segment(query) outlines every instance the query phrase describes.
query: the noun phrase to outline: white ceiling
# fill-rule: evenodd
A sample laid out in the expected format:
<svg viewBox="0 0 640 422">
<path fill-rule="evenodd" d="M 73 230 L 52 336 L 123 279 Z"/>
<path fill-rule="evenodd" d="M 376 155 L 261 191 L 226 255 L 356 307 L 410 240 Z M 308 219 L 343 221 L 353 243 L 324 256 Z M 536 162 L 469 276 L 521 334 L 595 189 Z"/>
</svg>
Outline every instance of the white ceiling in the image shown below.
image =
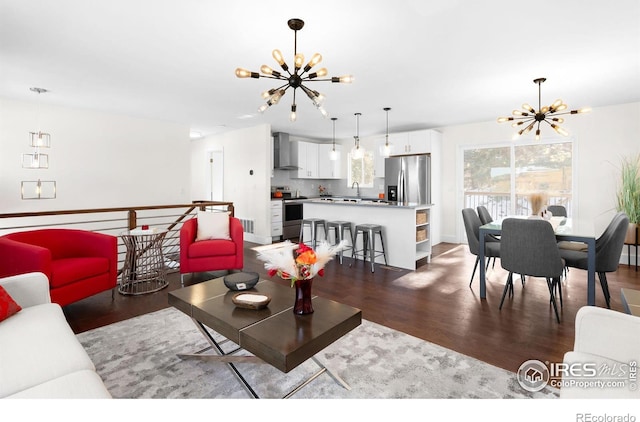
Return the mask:
<svg viewBox="0 0 640 422">
<path fill-rule="evenodd" d="M 0 0 L 0 97 L 99 110 L 184 123 L 205 135 L 269 122 L 275 130 L 329 141 L 332 135 L 331 120 L 323 119 L 304 94 L 297 92 L 298 122 L 288 122 L 291 92 L 262 115 L 256 112 L 263 101 L 258 94 L 277 85 L 270 79 L 237 79 L 233 72 L 238 66 L 257 71 L 263 63 L 277 68 L 270 51 L 280 48 L 288 63 L 292 64 L 294 32 L 287 27 L 288 19 L 295 17 L 305 20 L 305 27 L 298 34 L 298 49 L 308 60 L 314 52 L 320 52 L 331 77 L 352 73 L 356 81 L 350 85 L 316 82 L 310 86 L 326 95 L 325 108 L 336 121 L 336 137 L 345 139 L 356 134 L 355 112 L 360 112 L 360 136 L 385 133 L 385 107 L 391 107 L 389 122 L 391 132 L 493 120 L 526 102 L 537 105 L 538 93 L 533 78 L 547 77 L 542 87 L 543 106 L 561 97 L 571 108 L 602 106 L 640 101 L 640 1 L 540 0 L 533 2 L 506 0 L 328 0 L 317 2 L 294 0 L 257 1 L 173 0 Z M 38 97 L 29 87 L 45 88 L 51 91 Z"/>
</svg>

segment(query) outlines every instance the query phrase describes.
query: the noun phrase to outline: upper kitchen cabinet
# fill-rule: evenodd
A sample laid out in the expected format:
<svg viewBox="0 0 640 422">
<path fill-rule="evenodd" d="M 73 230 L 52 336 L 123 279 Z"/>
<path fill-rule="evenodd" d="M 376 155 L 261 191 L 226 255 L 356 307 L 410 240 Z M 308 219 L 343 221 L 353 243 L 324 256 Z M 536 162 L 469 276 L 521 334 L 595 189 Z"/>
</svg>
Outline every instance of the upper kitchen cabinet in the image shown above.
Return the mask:
<svg viewBox="0 0 640 422">
<path fill-rule="evenodd" d="M 341 145 L 336 145 L 335 149 L 337 153 L 337 160 L 330 160 L 330 153 L 333 147 L 333 144 L 318 144 L 318 179 L 339 179 L 341 176 Z"/>
<path fill-rule="evenodd" d="M 318 144 L 300 141 L 291 142 L 293 160 L 297 160 L 296 164 L 299 169 L 297 172 L 297 178 L 311 178 L 315 179 L 318 178 Z"/>
<path fill-rule="evenodd" d="M 432 145 L 432 137 L 439 139 L 440 134 L 438 132 L 428 129 L 430 130 L 421 130 L 390 135 L 390 142 L 393 142 L 394 146 L 392 154 L 393 155 L 420 154 L 432 152 L 431 143 Z"/>
<path fill-rule="evenodd" d="M 332 148 L 332 144 L 322 144 L 300 141 L 292 142 L 292 155 L 299 169 L 294 173 L 296 178 L 309 179 L 339 179 L 341 175 L 340 157 L 341 149 L 341 145 L 336 145 L 336 150 L 338 153 L 338 160 L 330 160 L 329 152 Z"/>
</svg>

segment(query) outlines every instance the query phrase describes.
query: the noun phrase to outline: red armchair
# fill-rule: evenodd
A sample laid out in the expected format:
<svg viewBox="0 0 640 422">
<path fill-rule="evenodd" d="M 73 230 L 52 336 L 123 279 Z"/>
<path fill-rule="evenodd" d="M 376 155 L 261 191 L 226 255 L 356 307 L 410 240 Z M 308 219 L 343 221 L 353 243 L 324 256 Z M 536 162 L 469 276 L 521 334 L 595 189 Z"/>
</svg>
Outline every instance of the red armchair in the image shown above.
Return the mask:
<svg viewBox="0 0 640 422">
<path fill-rule="evenodd" d="M 31 231 L 11 233 L 0 237 L 0 277 L 4 277 L 31 272 L 43 272 L 49 281 L 51 301 L 63 306 L 115 287 L 117 283 L 117 237 L 83 230 L 67 229 L 41 229 Z"/>
<path fill-rule="evenodd" d="M 184 222 L 180 232 L 180 266 L 181 280 L 182 282 L 184 274 L 199 272 L 224 270 L 239 269 L 243 269 L 243 229 L 240 220 L 234 217 L 229 217 L 229 232 L 230 240 L 220 239 L 196 240 L 196 236 L 198 231 L 197 218 L 193 218 Z"/>
</svg>

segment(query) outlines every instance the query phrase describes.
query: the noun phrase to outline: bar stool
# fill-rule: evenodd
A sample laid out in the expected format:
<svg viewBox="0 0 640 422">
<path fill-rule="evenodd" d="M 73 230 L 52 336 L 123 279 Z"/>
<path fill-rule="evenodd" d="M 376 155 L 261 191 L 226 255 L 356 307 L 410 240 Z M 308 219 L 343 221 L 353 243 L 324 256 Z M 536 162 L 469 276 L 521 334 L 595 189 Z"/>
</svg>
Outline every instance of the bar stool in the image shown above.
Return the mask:
<svg viewBox="0 0 640 422">
<path fill-rule="evenodd" d="M 374 273 L 374 265 L 376 257 L 383 256 L 384 258 L 385 265 L 388 265 L 387 260 L 383 237 L 383 230 L 382 226 L 375 224 L 358 224 L 356 227 L 356 231 L 353 244 L 352 253 L 352 258 L 357 259 L 361 252 L 365 262 L 367 254 L 368 252 L 371 264 L 371 272 Z M 375 250 L 375 235 L 379 234 L 382 250 Z M 362 233 L 363 245 L 363 249 L 356 249 L 356 245 L 358 237 Z"/>
<path fill-rule="evenodd" d="M 311 242 L 311 246 L 315 251 L 317 242 L 318 228 L 321 226 L 324 232 L 324 237 L 326 241 L 327 235 L 327 228 L 326 223 L 324 219 L 314 218 L 302 219 L 299 237 L 299 243 L 303 243 L 309 245 Z M 304 242 L 304 229 L 307 225 L 310 229 L 310 241 L 308 242 Z"/>
<path fill-rule="evenodd" d="M 353 234 L 351 222 L 347 221 L 342 221 L 331 221 L 327 222 L 328 233 L 327 234 L 327 238 L 329 238 L 329 234 L 333 231 L 335 240 L 335 244 L 337 244 L 344 240 L 345 229 L 349 231 L 349 235 L 350 245 L 346 248 L 353 251 Z M 340 250 L 338 254 L 339 254 L 339 261 L 341 265 L 343 262 L 343 254 L 344 250 Z"/>
</svg>

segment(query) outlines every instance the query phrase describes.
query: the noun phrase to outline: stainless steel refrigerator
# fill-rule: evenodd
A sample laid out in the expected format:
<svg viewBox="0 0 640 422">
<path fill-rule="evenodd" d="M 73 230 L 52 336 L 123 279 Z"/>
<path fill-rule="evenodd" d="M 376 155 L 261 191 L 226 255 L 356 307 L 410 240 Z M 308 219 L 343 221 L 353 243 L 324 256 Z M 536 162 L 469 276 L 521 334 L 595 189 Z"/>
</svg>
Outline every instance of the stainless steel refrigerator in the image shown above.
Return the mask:
<svg viewBox="0 0 640 422">
<path fill-rule="evenodd" d="M 400 205 L 418 205 L 431 204 L 431 169 L 430 154 L 422 154 L 418 155 L 409 155 L 385 158 L 385 189 L 387 201 L 394 202 Z"/>
</svg>

